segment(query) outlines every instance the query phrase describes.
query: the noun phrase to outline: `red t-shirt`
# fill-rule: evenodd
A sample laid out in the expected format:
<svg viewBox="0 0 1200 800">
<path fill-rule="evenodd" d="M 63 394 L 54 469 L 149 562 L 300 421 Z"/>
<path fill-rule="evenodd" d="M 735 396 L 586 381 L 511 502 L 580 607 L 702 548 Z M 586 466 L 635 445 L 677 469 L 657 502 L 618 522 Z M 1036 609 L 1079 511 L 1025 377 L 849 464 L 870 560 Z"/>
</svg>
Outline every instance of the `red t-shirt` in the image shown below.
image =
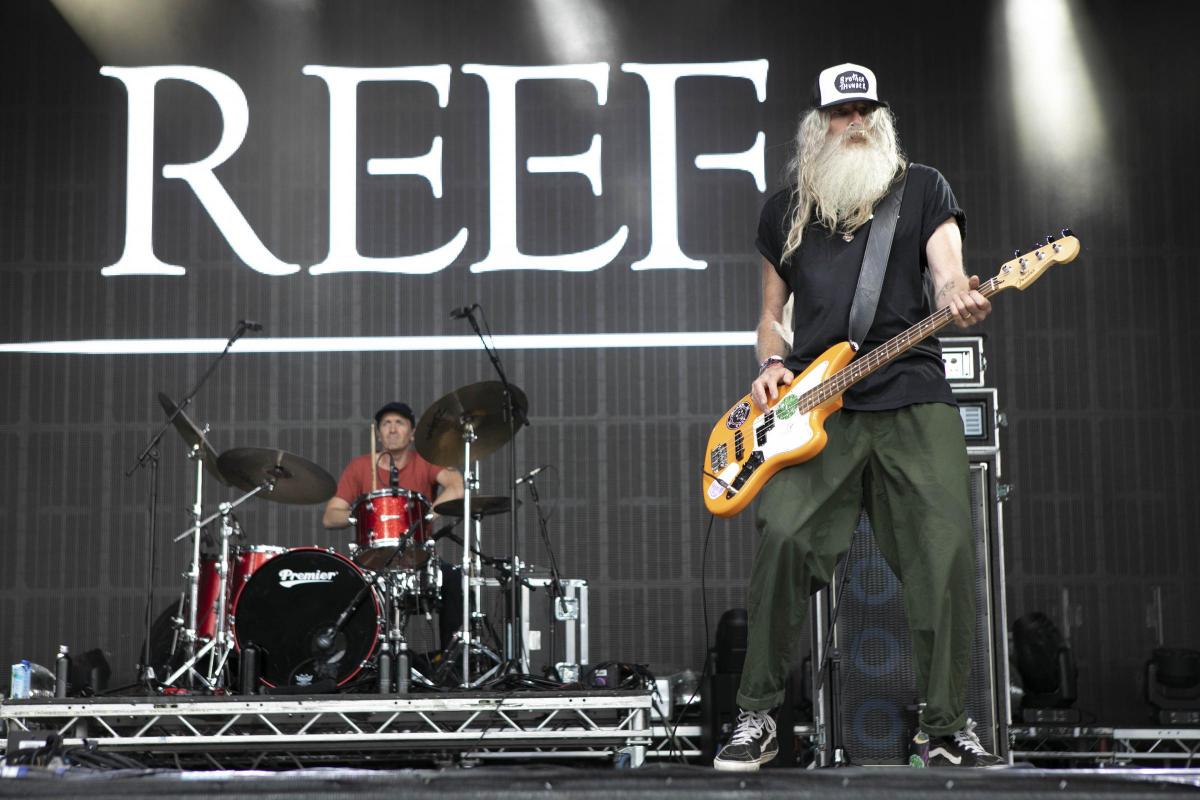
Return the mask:
<svg viewBox="0 0 1200 800">
<path fill-rule="evenodd" d="M 421 493 L 430 503 L 434 502 L 438 486 L 436 478 L 443 468 L 428 462 L 414 450 L 409 453 L 408 461 L 399 468 L 398 484 L 402 488 Z M 371 491 L 371 454 L 364 454 L 353 459 L 343 471 L 337 485 L 336 496 L 352 505 L 357 498 Z M 385 452 L 377 456 L 379 463 L 376 486 L 379 490 L 390 487 L 390 459 Z"/>
</svg>

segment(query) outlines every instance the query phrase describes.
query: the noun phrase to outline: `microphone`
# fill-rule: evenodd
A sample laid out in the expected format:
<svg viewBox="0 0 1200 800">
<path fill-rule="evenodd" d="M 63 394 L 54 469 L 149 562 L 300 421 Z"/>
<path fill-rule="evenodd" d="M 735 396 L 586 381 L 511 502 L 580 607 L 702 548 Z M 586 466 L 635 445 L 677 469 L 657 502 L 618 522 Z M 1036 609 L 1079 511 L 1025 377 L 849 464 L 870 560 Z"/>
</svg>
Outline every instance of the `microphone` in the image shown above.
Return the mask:
<svg viewBox="0 0 1200 800">
<path fill-rule="evenodd" d="M 530 481 L 537 475 L 551 466 L 547 464 L 535 468 L 523 476 L 517 479 L 514 485 L 519 485 Z"/>
<path fill-rule="evenodd" d="M 338 630 L 337 626 L 325 626 L 315 639 L 315 643 L 319 650 L 324 651 L 330 650 L 335 642 Z"/>
<path fill-rule="evenodd" d="M 240 320 L 238 324 L 245 330 L 258 332 L 263 330 L 263 324 L 250 320 Z"/>
<path fill-rule="evenodd" d="M 479 308 L 479 303 L 474 303 L 469 306 L 460 307 L 451 310 L 450 317 L 454 319 L 461 319 L 469 316 L 475 310 Z"/>
<path fill-rule="evenodd" d="M 393 456 L 389 455 L 391 459 L 390 474 L 390 488 L 395 489 L 399 488 L 399 483 L 398 481 L 399 473 Z"/>
</svg>

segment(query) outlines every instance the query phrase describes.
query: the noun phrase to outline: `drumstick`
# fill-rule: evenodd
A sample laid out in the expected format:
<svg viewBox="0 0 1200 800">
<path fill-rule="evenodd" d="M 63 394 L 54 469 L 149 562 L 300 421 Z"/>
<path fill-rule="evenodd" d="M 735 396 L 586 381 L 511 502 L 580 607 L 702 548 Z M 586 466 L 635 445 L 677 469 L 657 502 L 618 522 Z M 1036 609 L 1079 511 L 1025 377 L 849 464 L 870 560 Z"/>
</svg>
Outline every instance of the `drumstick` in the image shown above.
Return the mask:
<svg viewBox="0 0 1200 800">
<path fill-rule="evenodd" d="M 377 488 L 377 473 L 376 450 L 376 442 L 375 427 L 372 423 L 370 441 L 371 463 L 371 473 L 372 477 L 371 484 L 371 491 L 374 492 Z"/>
</svg>

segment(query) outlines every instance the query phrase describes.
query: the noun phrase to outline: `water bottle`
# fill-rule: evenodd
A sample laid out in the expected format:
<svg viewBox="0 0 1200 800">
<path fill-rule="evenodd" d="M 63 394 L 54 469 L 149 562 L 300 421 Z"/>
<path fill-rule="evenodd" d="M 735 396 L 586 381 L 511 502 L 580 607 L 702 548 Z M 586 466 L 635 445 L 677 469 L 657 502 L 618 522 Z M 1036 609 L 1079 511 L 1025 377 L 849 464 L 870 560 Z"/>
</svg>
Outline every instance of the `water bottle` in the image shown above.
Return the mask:
<svg viewBox="0 0 1200 800">
<path fill-rule="evenodd" d="M 59 652 L 56 658 L 55 669 L 55 698 L 66 698 L 68 695 L 69 681 L 69 677 L 71 666 L 71 659 L 69 653 L 68 645 L 60 645 Z"/>
<path fill-rule="evenodd" d="M 23 660 L 12 665 L 11 672 L 11 682 L 10 693 L 11 699 L 27 699 L 30 697 L 31 683 L 31 666 L 29 660 Z"/>
</svg>

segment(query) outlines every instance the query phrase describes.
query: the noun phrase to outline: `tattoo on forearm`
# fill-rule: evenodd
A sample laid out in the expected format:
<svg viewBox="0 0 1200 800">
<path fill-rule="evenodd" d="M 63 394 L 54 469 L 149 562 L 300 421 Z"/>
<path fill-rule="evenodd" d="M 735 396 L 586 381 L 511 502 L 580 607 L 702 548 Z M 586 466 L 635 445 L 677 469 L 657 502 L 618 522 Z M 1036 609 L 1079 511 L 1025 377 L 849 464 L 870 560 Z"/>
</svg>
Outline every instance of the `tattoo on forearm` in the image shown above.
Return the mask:
<svg viewBox="0 0 1200 800">
<path fill-rule="evenodd" d="M 936 301 L 940 303 L 944 299 L 953 291 L 957 288 L 957 280 L 952 278 L 941 287 L 937 293 L 936 297 Z"/>
</svg>

